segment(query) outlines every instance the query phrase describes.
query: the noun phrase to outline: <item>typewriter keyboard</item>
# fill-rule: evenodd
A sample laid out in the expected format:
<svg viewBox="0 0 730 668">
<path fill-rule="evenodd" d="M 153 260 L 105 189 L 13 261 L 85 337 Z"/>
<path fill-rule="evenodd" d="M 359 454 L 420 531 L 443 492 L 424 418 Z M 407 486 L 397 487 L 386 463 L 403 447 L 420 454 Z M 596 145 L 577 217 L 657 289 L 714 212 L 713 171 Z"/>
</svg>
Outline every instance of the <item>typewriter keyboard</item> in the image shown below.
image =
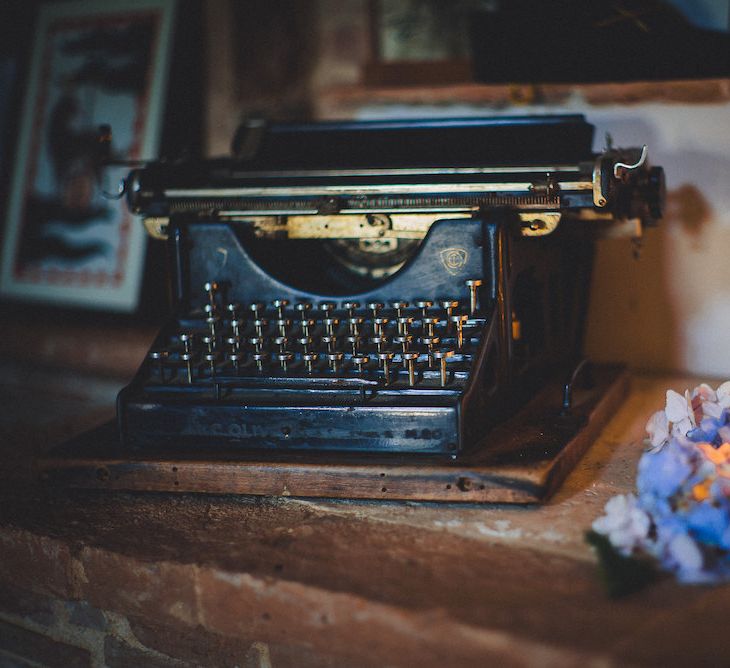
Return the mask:
<svg viewBox="0 0 730 668">
<path fill-rule="evenodd" d="M 189 317 L 178 320 L 179 330 L 157 342 L 148 359 L 149 384 L 161 387 L 214 388 L 218 393 L 240 386 L 288 382 L 313 387 L 335 381 L 353 386 L 388 388 L 446 389 L 461 386 L 466 379 L 486 321 L 477 313 L 476 292 L 479 281 L 467 281 L 472 297 L 466 303 L 453 299 L 358 303 L 354 301 L 308 303 L 292 303 L 280 298 L 269 303 L 222 303 L 216 283 L 205 284 L 205 305 Z"/>
</svg>

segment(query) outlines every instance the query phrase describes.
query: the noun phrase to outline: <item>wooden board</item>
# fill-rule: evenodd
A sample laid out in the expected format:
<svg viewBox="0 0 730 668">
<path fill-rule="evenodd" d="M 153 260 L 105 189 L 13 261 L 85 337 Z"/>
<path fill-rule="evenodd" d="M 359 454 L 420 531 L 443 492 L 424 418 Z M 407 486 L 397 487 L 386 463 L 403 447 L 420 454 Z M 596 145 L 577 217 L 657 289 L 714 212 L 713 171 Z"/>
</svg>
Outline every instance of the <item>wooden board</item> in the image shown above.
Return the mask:
<svg viewBox="0 0 730 668">
<path fill-rule="evenodd" d="M 480 503 L 484 502 L 533 503 L 545 500 L 554 492 L 628 394 L 629 375 L 622 367 L 595 367 L 591 389 L 575 389 L 571 414 L 561 416 L 562 391 L 559 382 L 548 385 L 511 419 L 488 432 L 479 447 L 454 459 L 433 456 L 329 453 L 304 453 L 260 451 L 207 453 L 143 452 L 125 451 L 120 447 L 115 424 L 109 423 L 55 449 L 37 462 L 39 475 L 49 483 L 68 487 L 125 490 L 250 494 L 254 495 Z"/>
</svg>

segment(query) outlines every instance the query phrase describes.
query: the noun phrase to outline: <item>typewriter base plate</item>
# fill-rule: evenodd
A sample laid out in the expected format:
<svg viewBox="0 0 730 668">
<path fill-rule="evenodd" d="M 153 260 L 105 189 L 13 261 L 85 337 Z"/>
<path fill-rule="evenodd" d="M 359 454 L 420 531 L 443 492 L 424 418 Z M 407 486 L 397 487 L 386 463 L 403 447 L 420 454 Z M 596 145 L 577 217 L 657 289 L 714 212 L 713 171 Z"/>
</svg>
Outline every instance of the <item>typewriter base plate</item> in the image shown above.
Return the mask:
<svg viewBox="0 0 730 668">
<path fill-rule="evenodd" d="M 115 423 L 109 423 L 60 446 L 36 463 L 41 477 L 49 483 L 67 487 L 118 490 L 185 492 L 304 497 L 484 503 L 536 503 L 546 500 L 562 482 L 628 394 L 629 374 L 620 366 L 596 366 L 591 389 L 574 389 L 572 410 L 568 416 L 561 416 L 562 390 L 559 382 L 549 384 L 510 419 L 486 433 L 482 445 L 452 460 L 443 456 L 281 452 L 225 452 L 200 454 L 144 451 L 135 453 L 121 449 Z"/>
</svg>

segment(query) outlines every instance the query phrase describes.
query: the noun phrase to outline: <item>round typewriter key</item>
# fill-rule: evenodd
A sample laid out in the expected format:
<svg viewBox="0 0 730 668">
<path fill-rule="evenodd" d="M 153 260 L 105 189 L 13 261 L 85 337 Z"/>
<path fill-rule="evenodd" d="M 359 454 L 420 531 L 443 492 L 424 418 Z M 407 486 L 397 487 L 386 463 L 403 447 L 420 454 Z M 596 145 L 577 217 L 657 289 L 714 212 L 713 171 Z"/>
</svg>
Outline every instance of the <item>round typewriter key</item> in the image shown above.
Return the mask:
<svg viewBox="0 0 730 668">
<path fill-rule="evenodd" d="M 457 328 L 457 346 L 460 350 L 463 346 L 463 328 L 464 324 L 468 321 L 468 316 L 464 315 L 451 315 L 451 321 L 455 323 Z"/>
<path fill-rule="evenodd" d="M 369 357 L 365 355 L 356 355 L 351 358 L 353 363 L 358 369 L 358 373 L 363 374 L 365 365 L 369 362 Z"/>
<path fill-rule="evenodd" d="M 386 384 L 390 384 L 390 365 L 394 355 L 391 351 L 384 351 L 377 354 L 378 359 L 383 368 L 384 378 Z"/>
<path fill-rule="evenodd" d="M 339 324 L 339 320 L 335 318 L 324 318 L 322 321 L 326 331 L 329 336 L 334 335 L 335 330 Z"/>
<path fill-rule="evenodd" d="M 305 354 L 309 352 L 309 348 L 312 344 L 312 338 L 308 336 L 304 336 L 297 339 L 297 343 L 301 345 Z"/>
<path fill-rule="evenodd" d="M 333 335 L 326 335 L 321 337 L 322 343 L 326 345 L 328 353 L 333 353 L 336 346 L 337 337 Z"/>
<path fill-rule="evenodd" d="M 275 354 L 275 357 L 279 362 L 283 371 L 286 373 L 288 364 L 293 360 L 294 356 L 293 354 L 287 351 L 282 351 Z"/>
<path fill-rule="evenodd" d="M 265 304 L 261 303 L 251 303 L 248 308 L 253 314 L 255 320 L 261 320 L 261 315 L 265 308 Z"/>
<path fill-rule="evenodd" d="M 265 319 L 258 318 L 254 320 L 254 327 L 257 337 L 263 337 L 265 329 L 269 322 Z"/>
<path fill-rule="evenodd" d="M 263 371 L 263 365 L 266 358 L 266 353 L 258 351 L 253 354 L 252 358 L 256 364 L 257 369 L 259 372 Z"/>
<path fill-rule="evenodd" d="M 405 354 L 408 350 L 413 338 L 411 335 L 401 335 L 393 337 L 393 342 L 397 344 L 402 346 L 403 353 Z"/>
<path fill-rule="evenodd" d="M 453 310 L 459 307 L 459 302 L 455 300 L 441 300 L 439 304 L 446 312 L 446 318 L 447 332 L 451 332 L 451 318 L 453 314 Z"/>
<path fill-rule="evenodd" d="M 231 325 L 234 336 L 239 337 L 241 336 L 242 331 L 245 324 L 245 320 L 241 319 L 231 319 Z"/>
<path fill-rule="evenodd" d="M 435 326 L 438 324 L 439 320 L 438 318 L 427 317 L 422 319 L 422 323 L 424 331 L 426 336 L 433 337 L 435 334 Z"/>
<path fill-rule="evenodd" d="M 286 336 L 287 330 L 291 325 L 291 321 L 287 319 L 279 319 L 274 322 L 278 328 L 280 336 Z"/>
<path fill-rule="evenodd" d="M 209 305 L 215 308 L 216 295 L 219 290 L 219 286 L 217 282 L 211 281 L 203 283 L 203 290 L 208 294 Z"/>
<path fill-rule="evenodd" d="M 387 325 L 390 319 L 387 318 L 375 318 L 373 322 L 374 333 L 379 336 L 383 334 L 384 329 Z"/>
<path fill-rule="evenodd" d="M 391 303 L 392 308 L 396 310 L 397 314 L 397 318 L 402 318 L 402 310 L 408 307 L 409 303 L 406 301 L 395 301 Z"/>
<path fill-rule="evenodd" d="M 288 341 L 287 337 L 283 336 L 279 336 L 274 338 L 274 341 L 275 345 L 279 346 L 280 352 L 284 354 Z"/>
<path fill-rule="evenodd" d="M 454 355 L 454 351 L 450 349 L 443 349 L 441 350 L 434 351 L 433 356 L 438 360 L 440 364 L 440 368 L 441 386 L 446 386 L 447 382 L 447 360 Z"/>
<path fill-rule="evenodd" d="M 413 318 L 409 317 L 398 317 L 397 322 L 398 328 L 398 332 L 401 336 L 409 334 L 409 328 L 413 321 Z"/>
<path fill-rule="evenodd" d="M 277 309 L 279 321 L 284 319 L 284 311 L 285 307 L 289 304 L 289 301 L 285 299 L 277 299 L 272 302 L 272 305 Z"/>
<path fill-rule="evenodd" d="M 149 358 L 153 361 L 157 363 L 157 367 L 159 375 L 161 381 L 164 381 L 164 362 L 168 359 L 169 355 L 168 351 L 164 350 L 154 350 L 149 353 Z"/>
<path fill-rule="evenodd" d="M 364 321 L 364 319 L 360 317 L 352 317 L 348 318 L 348 322 L 349 330 L 352 335 L 358 336 L 360 332 L 360 328 Z"/>
<path fill-rule="evenodd" d="M 484 282 L 480 279 L 470 279 L 465 281 L 465 285 L 469 288 L 470 294 L 470 315 L 475 315 L 478 307 L 478 289 Z"/>
<path fill-rule="evenodd" d="M 231 321 L 237 320 L 241 309 L 241 305 L 237 303 L 232 302 L 226 305 L 226 309 L 230 315 Z"/>
<path fill-rule="evenodd" d="M 226 337 L 225 343 L 230 347 L 232 352 L 237 352 L 240 348 L 240 340 L 238 336 Z"/>
<path fill-rule="evenodd" d="M 433 365 L 433 360 L 434 346 L 440 344 L 440 338 L 435 336 L 426 336 L 421 338 L 421 343 L 427 346 L 428 350 L 428 365 L 430 369 Z"/>
<path fill-rule="evenodd" d="M 260 352 L 263 348 L 265 344 L 265 338 L 260 336 L 250 337 L 248 341 L 254 348 L 256 352 Z"/>
<path fill-rule="evenodd" d="M 186 364 L 187 378 L 188 383 L 191 384 L 193 379 L 192 380 L 193 372 L 193 356 L 190 352 L 185 352 L 180 355 L 180 359 Z"/>
<path fill-rule="evenodd" d="M 310 330 L 315 327 L 316 321 L 312 319 L 304 319 L 300 322 L 302 333 L 305 337 L 310 335 Z"/>
<path fill-rule="evenodd" d="M 313 304 L 306 302 L 302 302 L 295 304 L 295 310 L 300 313 L 301 318 L 304 318 L 311 309 Z"/>
<path fill-rule="evenodd" d="M 216 374 L 216 366 L 219 356 L 217 353 L 209 353 L 204 354 L 203 359 L 209 364 L 210 374 L 210 378 L 215 378 Z"/>
<path fill-rule="evenodd" d="M 201 339 L 204 345 L 206 345 L 209 353 L 213 353 L 216 346 L 216 337 L 212 335 L 204 335 Z"/>
<path fill-rule="evenodd" d="M 350 344 L 353 356 L 359 356 L 359 349 L 362 341 L 362 337 L 354 335 L 350 335 L 346 337 L 348 344 Z"/>
<path fill-rule="evenodd" d="M 311 374 L 313 370 L 313 365 L 316 361 L 318 357 L 317 353 L 307 352 L 302 355 L 302 359 L 304 360 L 307 371 Z"/>
<path fill-rule="evenodd" d="M 336 307 L 336 304 L 332 302 L 323 302 L 319 304 L 319 308 L 322 313 L 324 319 L 330 319 L 332 313 Z"/>
<path fill-rule="evenodd" d="M 383 346 L 387 345 L 388 341 L 387 337 L 381 336 L 374 336 L 369 339 L 370 344 L 375 346 L 378 353 L 382 352 Z"/>
<path fill-rule="evenodd" d="M 428 309 L 433 306 L 433 301 L 427 300 L 420 300 L 416 302 L 416 306 L 422 310 L 422 317 L 427 319 L 428 315 Z"/>
<path fill-rule="evenodd" d="M 371 310 L 373 318 L 374 319 L 378 318 L 378 312 L 384 307 L 384 303 L 374 302 L 369 302 L 366 307 Z"/>
<path fill-rule="evenodd" d="M 236 375 L 238 375 L 240 370 L 240 364 L 244 357 L 243 353 L 236 352 L 232 352 L 227 355 L 228 360 L 231 364 L 234 370 Z"/>
<path fill-rule="evenodd" d="M 417 352 L 403 352 L 403 359 L 407 366 L 409 379 L 409 384 L 412 388 L 415 384 L 415 363 L 419 355 Z"/>
<path fill-rule="evenodd" d="M 194 338 L 193 334 L 184 332 L 179 335 L 179 340 L 183 345 L 186 353 L 190 353 L 192 349 L 194 342 Z"/>
<path fill-rule="evenodd" d="M 333 372 L 337 373 L 337 368 L 344 358 L 344 354 L 341 352 L 331 352 L 326 355 L 329 362 L 331 368 Z"/>
<path fill-rule="evenodd" d="M 214 316 L 206 318 L 206 323 L 209 327 L 210 335 L 215 338 L 217 335 L 217 331 L 219 322 L 219 318 Z"/>
<path fill-rule="evenodd" d="M 349 319 L 353 319 L 355 316 L 355 310 L 360 306 L 359 302 L 351 301 L 347 301 L 342 304 L 343 308 L 347 310 Z"/>
</svg>

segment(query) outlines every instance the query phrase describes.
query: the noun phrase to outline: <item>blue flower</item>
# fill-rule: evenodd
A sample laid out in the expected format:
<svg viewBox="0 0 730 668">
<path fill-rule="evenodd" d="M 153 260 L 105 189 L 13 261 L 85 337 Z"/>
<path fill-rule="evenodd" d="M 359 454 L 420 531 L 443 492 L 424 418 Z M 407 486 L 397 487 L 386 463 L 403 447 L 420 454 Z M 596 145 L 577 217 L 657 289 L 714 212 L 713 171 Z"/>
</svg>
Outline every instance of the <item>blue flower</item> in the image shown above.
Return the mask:
<svg viewBox="0 0 730 668">
<path fill-rule="evenodd" d="M 640 497 L 651 496 L 667 499 L 676 493 L 693 472 L 691 461 L 692 453 L 674 438 L 661 450 L 644 454 L 640 460 L 638 469 L 637 486 Z"/>
<path fill-rule="evenodd" d="M 730 537 L 727 530 L 730 525 L 730 519 L 726 508 L 716 507 L 706 502 L 694 504 L 685 514 L 686 523 L 691 535 L 702 544 L 729 549 L 730 545 L 726 542 Z"/>
</svg>

